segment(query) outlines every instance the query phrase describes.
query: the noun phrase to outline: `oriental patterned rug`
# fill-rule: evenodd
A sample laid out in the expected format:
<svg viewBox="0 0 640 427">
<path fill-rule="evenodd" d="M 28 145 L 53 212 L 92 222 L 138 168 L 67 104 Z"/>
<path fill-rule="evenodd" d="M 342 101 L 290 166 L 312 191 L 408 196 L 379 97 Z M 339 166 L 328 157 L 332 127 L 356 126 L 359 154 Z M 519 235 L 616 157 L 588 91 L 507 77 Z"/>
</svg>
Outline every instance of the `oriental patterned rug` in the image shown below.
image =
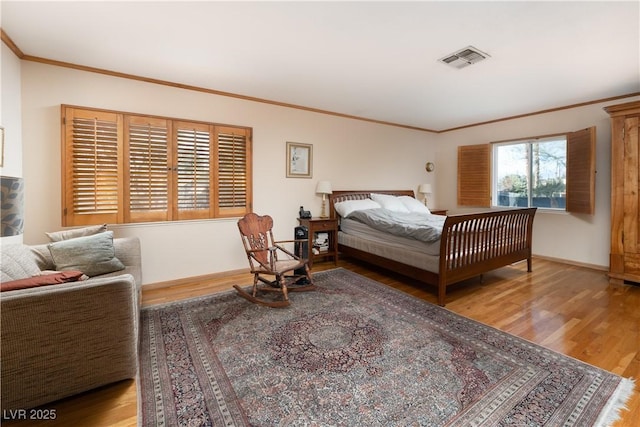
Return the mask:
<svg viewBox="0 0 640 427">
<path fill-rule="evenodd" d="M 249 303 L 233 291 L 144 309 L 142 313 L 139 394 L 141 426 L 398 426 L 582 426 L 607 425 L 615 419 L 634 388 L 631 381 L 450 312 L 341 268 L 313 274 L 318 291 L 290 294 L 292 305 L 280 310 Z"/>
</svg>

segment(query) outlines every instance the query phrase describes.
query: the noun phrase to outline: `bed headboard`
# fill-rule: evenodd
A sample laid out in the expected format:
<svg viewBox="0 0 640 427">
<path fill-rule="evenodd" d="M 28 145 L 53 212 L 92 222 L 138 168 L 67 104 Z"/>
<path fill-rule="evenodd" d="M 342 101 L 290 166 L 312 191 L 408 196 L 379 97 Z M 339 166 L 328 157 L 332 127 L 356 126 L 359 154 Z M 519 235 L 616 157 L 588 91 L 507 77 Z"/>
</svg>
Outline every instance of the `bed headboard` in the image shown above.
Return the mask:
<svg viewBox="0 0 640 427">
<path fill-rule="evenodd" d="M 335 203 L 347 200 L 361 200 L 369 198 L 371 193 L 387 194 L 397 196 L 406 196 L 415 197 L 413 190 L 359 190 L 361 191 L 353 190 L 341 190 L 339 191 L 334 191 L 329 196 L 329 210 L 330 218 L 337 218 L 337 214 L 335 210 Z"/>
</svg>

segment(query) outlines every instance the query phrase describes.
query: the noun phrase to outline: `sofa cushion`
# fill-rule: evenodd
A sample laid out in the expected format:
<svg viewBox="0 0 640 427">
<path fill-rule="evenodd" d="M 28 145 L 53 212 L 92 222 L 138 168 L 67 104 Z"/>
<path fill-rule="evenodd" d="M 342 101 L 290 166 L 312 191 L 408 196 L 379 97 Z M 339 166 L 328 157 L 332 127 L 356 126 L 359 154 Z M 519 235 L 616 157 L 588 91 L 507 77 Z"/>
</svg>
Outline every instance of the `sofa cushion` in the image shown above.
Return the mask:
<svg viewBox="0 0 640 427">
<path fill-rule="evenodd" d="M 40 270 L 38 267 L 28 246 L 21 244 L 9 244 L 2 245 L 1 258 L 1 278 L 2 282 L 28 278 L 40 274 Z"/>
<path fill-rule="evenodd" d="M 57 242 L 74 238 L 92 235 L 100 233 L 107 231 L 107 224 L 101 224 L 103 225 L 98 225 L 79 228 L 54 232 L 45 232 L 51 242 Z"/>
<path fill-rule="evenodd" d="M 50 274 L 44 274 L 17 280 L 8 281 L 0 283 L 0 292 L 30 288 L 35 287 L 65 283 L 81 280 L 86 276 L 80 271 L 68 270 L 70 271 L 58 272 L 54 272 Z"/>
<path fill-rule="evenodd" d="M 90 277 L 125 269 L 125 265 L 115 256 L 115 250 L 113 242 L 113 231 L 108 231 L 88 236 L 79 237 L 48 244 L 48 246 L 55 265 L 55 270 L 61 271 L 68 270 L 79 270 Z"/>
<path fill-rule="evenodd" d="M 37 265 L 42 271 L 47 270 L 55 270 L 55 268 L 51 254 L 47 244 L 40 244 L 36 245 L 29 245 L 33 258 Z"/>
</svg>

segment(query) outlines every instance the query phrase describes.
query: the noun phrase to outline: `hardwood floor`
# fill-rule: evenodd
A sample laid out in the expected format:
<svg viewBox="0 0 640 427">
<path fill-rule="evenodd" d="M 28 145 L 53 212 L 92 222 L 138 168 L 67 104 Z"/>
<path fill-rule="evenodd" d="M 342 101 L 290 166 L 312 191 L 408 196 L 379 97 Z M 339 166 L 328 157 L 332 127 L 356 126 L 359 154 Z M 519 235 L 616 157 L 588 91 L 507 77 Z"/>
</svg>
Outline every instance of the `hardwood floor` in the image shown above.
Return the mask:
<svg viewBox="0 0 640 427">
<path fill-rule="evenodd" d="M 485 274 L 483 280 L 472 279 L 451 287 L 445 308 L 625 377 L 640 378 L 640 287 L 628 285 L 611 287 L 605 272 L 534 258 L 532 273 L 526 273 L 526 262 Z M 137 393 L 135 381 L 128 380 L 49 405 L 43 408 L 55 409 L 57 418 L 52 421 L 34 421 L 2 422 L 7 426 L 135 426 L 137 422 Z M 238 274 L 217 280 L 164 287 L 149 287 L 143 290 L 143 306 L 197 296 L 229 289 L 235 283 L 251 283 L 251 275 Z M 392 273 L 350 260 L 339 260 L 339 266 L 346 268 L 430 302 L 436 303 L 435 289 Z M 636 391 L 622 415 L 623 419 L 616 423 L 616 427 L 640 426 L 640 394 Z M 333 268 L 334 263 L 314 263 L 314 271 Z"/>
</svg>

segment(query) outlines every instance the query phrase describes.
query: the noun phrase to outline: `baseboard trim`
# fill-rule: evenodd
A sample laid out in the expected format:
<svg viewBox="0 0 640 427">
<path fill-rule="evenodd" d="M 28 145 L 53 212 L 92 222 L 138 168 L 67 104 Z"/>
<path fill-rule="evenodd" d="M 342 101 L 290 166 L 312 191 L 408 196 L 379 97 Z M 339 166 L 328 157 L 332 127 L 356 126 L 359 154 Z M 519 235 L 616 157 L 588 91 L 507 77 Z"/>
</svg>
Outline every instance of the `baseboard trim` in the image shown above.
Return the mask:
<svg viewBox="0 0 640 427">
<path fill-rule="evenodd" d="M 609 271 L 609 265 L 605 266 L 594 264 L 584 263 L 553 257 L 538 255 L 533 254 L 533 259 L 537 258 L 569 265 L 588 268 L 590 269 L 602 271 L 607 272 Z"/>
<path fill-rule="evenodd" d="M 250 274 L 250 268 L 233 270 L 197 276 L 193 276 L 171 280 L 146 284 L 142 285 L 145 290 L 159 289 L 167 287 L 191 284 L 198 282 L 223 278 L 241 274 Z M 605 266 L 578 262 L 564 259 L 533 254 L 533 258 L 542 259 L 559 263 L 592 269 L 601 271 L 608 272 L 610 266 Z"/>
<path fill-rule="evenodd" d="M 177 286 L 191 284 L 202 281 L 214 280 L 241 274 L 250 274 L 250 268 L 233 270 L 196 276 L 192 276 L 188 277 L 165 281 L 146 284 L 142 285 L 145 290 L 159 289 L 173 286 Z"/>
</svg>

